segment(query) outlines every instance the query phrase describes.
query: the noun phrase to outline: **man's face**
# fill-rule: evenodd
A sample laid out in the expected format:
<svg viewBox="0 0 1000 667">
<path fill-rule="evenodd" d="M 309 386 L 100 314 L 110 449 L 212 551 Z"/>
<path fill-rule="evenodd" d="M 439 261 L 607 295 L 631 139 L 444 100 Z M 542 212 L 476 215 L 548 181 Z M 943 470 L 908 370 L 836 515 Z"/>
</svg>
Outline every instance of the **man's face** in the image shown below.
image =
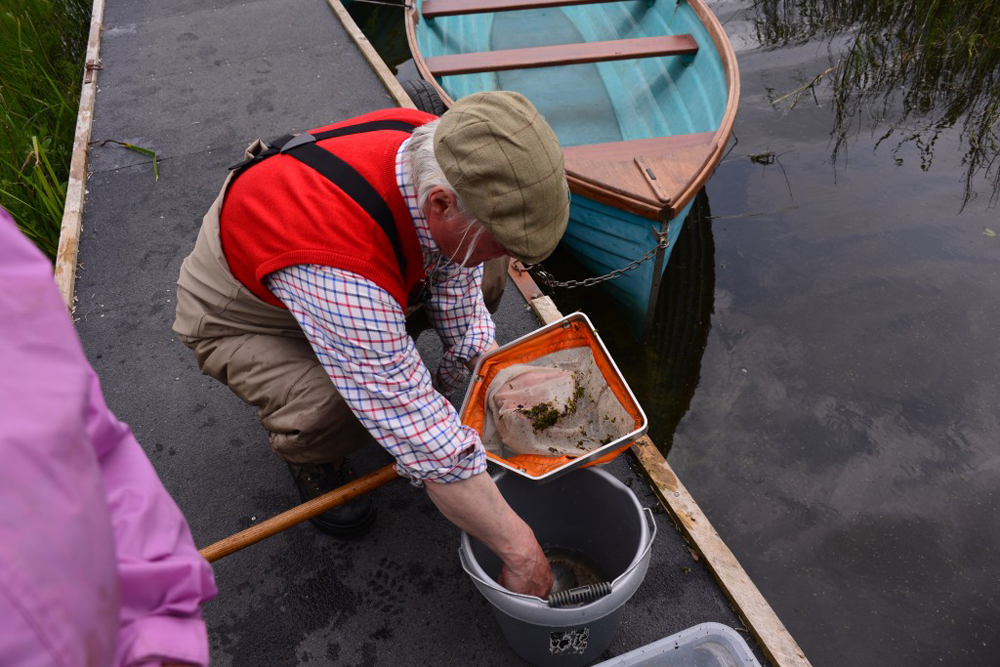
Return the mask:
<svg viewBox="0 0 1000 667">
<path fill-rule="evenodd" d="M 444 188 L 436 187 L 431 190 L 424 208 L 424 213 L 427 220 L 431 235 L 440 250 L 453 261 L 467 267 L 475 266 L 485 261 L 506 255 L 507 251 L 485 230 L 480 228 L 479 223 L 475 223 L 471 226 L 458 215 L 456 204 L 453 194 Z"/>
</svg>

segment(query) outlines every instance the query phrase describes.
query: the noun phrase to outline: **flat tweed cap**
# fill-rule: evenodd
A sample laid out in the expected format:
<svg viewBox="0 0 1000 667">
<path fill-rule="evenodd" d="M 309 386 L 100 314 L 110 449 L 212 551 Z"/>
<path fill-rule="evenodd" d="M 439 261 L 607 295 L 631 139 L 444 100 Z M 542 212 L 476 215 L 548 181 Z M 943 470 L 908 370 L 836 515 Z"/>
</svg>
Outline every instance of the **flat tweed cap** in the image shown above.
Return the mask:
<svg viewBox="0 0 1000 667">
<path fill-rule="evenodd" d="M 512 256 L 527 264 L 540 262 L 551 254 L 565 231 L 569 214 L 569 193 L 564 171 L 563 153 L 555 133 L 527 98 L 516 92 L 496 91 L 474 94 L 461 98 L 442 117 L 434 137 L 434 152 L 444 174 L 466 206 Z"/>
</svg>

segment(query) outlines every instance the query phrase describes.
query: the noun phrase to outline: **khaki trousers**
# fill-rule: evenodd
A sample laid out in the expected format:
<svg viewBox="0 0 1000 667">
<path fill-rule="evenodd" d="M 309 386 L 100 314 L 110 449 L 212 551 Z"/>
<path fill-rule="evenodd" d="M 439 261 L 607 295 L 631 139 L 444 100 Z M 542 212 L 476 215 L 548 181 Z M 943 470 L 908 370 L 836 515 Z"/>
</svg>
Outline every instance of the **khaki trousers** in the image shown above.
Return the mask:
<svg viewBox="0 0 1000 667">
<path fill-rule="evenodd" d="M 201 371 L 223 383 L 245 402 L 257 408 L 258 418 L 268 433 L 271 448 L 281 459 L 297 464 L 336 463 L 349 453 L 375 442 L 334 387 L 293 316 L 286 310 L 263 302 L 232 276 L 222 251 L 219 229 L 219 213 L 229 178 L 204 218 L 193 252 L 183 261 L 178 282 L 176 318 L 173 328 L 183 342 L 194 351 Z M 488 309 L 495 312 L 506 285 L 508 258 L 488 261 L 484 268 L 483 293 Z M 420 308 L 407 313 L 408 331 L 415 336 L 427 325 Z M 256 143 L 247 149 L 247 156 L 260 147 Z"/>
</svg>

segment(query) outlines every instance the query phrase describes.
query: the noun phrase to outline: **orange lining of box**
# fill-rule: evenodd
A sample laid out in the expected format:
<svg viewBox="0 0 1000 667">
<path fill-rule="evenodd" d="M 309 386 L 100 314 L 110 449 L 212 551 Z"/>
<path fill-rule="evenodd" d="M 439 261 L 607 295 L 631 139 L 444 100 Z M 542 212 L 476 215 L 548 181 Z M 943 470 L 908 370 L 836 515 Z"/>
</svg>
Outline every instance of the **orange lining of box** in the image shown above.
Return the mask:
<svg viewBox="0 0 1000 667">
<path fill-rule="evenodd" d="M 485 419 L 485 404 L 486 390 L 498 372 L 511 365 L 530 362 L 557 351 L 580 347 L 589 347 L 605 380 L 619 401 L 634 421 L 634 429 L 640 428 L 643 422 L 642 413 L 591 330 L 578 322 L 570 322 L 568 327 L 558 327 L 494 355 L 485 360 L 477 377 L 473 379 L 473 387 L 461 416 L 462 423 L 476 429 L 482 437 Z M 572 462 L 578 457 L 567 456 L 517 455 L 506 459 L 487 452 L 489 458 L 523 470 L 532 476 L 539 476 Z M 583 467 L 607 463 L 632 445 L 630 441 L 587 464 Z"/>
</svg>

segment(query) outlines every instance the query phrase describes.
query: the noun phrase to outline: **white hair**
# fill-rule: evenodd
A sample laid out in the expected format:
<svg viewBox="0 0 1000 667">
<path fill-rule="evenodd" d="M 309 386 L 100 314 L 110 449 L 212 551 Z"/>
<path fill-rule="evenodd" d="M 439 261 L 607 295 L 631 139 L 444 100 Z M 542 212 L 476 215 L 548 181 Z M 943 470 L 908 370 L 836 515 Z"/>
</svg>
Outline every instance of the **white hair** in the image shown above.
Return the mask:
<svg viewBox="0 0 1000 667">
<path fill-rule="evenodd" d="M 431 192 L 436 187 L 442 187 L 454 196 L 457 222 L 465 238 L 471 232 L 473 236 L 466 245 L 466 253 L 464 259 L 450 258 L 453 262 L 464 266 L 477 242 L 486 230 L 467 207 L 443 172 L 434 153 L 434 135 L 441 119 L 438 119 L 418 127 L 414 130 L 405 151 L 404 158 L 408 164 L 417 196 L 418 207 L 423 210 Z"/>
<path fill-rule="evenodd" d="M 444 174 L 434 152 L 434 135 L 441 119 L 437 119 L 415 129 L 405 151 L 405 158 L 410 168 L 414 185 L 417 191 L 418 206 L 423 210 L 431 190 L 435 187 L 441 187 L 449 191 L 454 196 L 458 213 L 465 219 L 474 220 L 473 216 Z"/>
</svg>

